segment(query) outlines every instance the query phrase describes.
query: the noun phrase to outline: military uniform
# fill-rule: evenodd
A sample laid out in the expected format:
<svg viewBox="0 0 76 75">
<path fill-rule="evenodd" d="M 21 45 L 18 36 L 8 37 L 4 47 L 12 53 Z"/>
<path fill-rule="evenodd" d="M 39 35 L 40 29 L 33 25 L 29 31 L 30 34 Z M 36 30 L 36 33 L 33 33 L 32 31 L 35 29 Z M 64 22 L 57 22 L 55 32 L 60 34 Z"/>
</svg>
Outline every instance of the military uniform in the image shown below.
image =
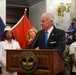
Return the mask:
<svg viewBox="0 0 76 75">
<path fill-rule="evenodd" d="M 70 63 L 71 65 L 71 59 L 69 53 L 69 47 L 70 46 L 66 45 L 66 48 L 63 54 L 65 61 L 65 75 L 71 75 L 70 72 L 71 68 Z"/>
</svg>

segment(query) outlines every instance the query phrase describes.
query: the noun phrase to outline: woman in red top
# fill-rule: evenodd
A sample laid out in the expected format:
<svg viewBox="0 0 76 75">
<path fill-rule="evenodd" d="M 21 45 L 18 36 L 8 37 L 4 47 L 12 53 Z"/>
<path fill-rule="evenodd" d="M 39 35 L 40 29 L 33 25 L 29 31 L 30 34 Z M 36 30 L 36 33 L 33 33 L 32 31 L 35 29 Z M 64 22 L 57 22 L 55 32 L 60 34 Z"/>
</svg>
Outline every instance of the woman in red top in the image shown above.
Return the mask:
<svg viewBox="0 0 76 75">
<path fill-rule="evenodd" d="M 26 41 L 26 45 L 27 45 L 31 44 L 34 39 L 36 35 L 37 31 L 34 27 L 33 27 L 29 29 L 27 34 Z"/>
</svg>

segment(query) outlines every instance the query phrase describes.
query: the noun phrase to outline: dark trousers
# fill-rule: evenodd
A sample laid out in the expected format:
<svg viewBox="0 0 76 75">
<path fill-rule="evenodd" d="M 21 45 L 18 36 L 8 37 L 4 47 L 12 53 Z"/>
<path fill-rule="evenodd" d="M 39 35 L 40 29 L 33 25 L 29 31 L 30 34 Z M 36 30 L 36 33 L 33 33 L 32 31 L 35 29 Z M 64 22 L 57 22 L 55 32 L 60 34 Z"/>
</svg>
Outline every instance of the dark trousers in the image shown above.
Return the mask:
<svg viewBox="0 0 76 75">
<path fill-rule="evenodd" d="M 65 71 L 61 71 L 60 73 L 56 74 L 57 75 L 65 75 Z"/>
</svg>

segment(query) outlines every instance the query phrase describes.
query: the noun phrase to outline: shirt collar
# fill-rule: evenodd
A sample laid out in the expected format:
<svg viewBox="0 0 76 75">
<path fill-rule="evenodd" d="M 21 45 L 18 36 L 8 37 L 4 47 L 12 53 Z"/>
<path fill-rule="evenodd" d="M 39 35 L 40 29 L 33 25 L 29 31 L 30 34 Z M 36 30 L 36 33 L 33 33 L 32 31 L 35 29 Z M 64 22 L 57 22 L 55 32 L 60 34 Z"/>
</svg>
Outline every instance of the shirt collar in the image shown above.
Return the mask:
<svg viewBox="0 0 76 75">
<path fill-rule="evenodd" d="M 48 34 L 48 38 L 49 37 L 51 33 L 54 28 L 53 25 L 48 31 L 47 29 Z"/>
<path fill-rule="evenodd" d="M 7 43 L 10 43 L 9 41 L 5 40 Z M 11 43 L 12 43 L 13 40 L 11 40 Z"/>
<path fill-rule="evenodd" d="M 51 33 L 54 27 L 53 26 L 48 30 L 46 31 L 49 33 Z"/>
</svg>

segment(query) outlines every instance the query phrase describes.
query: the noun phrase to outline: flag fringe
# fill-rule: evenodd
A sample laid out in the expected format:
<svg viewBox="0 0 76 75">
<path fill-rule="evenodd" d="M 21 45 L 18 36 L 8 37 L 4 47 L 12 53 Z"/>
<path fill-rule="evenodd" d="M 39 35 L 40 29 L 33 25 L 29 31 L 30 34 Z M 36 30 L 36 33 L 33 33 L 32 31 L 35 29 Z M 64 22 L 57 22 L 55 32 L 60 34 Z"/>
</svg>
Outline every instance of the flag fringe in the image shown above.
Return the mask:
<svg viewBox="0 0 76 75">
<path fill-rule="evenodd" d="M 14 29 L 21 21 L 24 17 L 24 14 L 21 19 L 17 22 L 18 23 L 14 25 L 11 29 Z"/>
</svg>

